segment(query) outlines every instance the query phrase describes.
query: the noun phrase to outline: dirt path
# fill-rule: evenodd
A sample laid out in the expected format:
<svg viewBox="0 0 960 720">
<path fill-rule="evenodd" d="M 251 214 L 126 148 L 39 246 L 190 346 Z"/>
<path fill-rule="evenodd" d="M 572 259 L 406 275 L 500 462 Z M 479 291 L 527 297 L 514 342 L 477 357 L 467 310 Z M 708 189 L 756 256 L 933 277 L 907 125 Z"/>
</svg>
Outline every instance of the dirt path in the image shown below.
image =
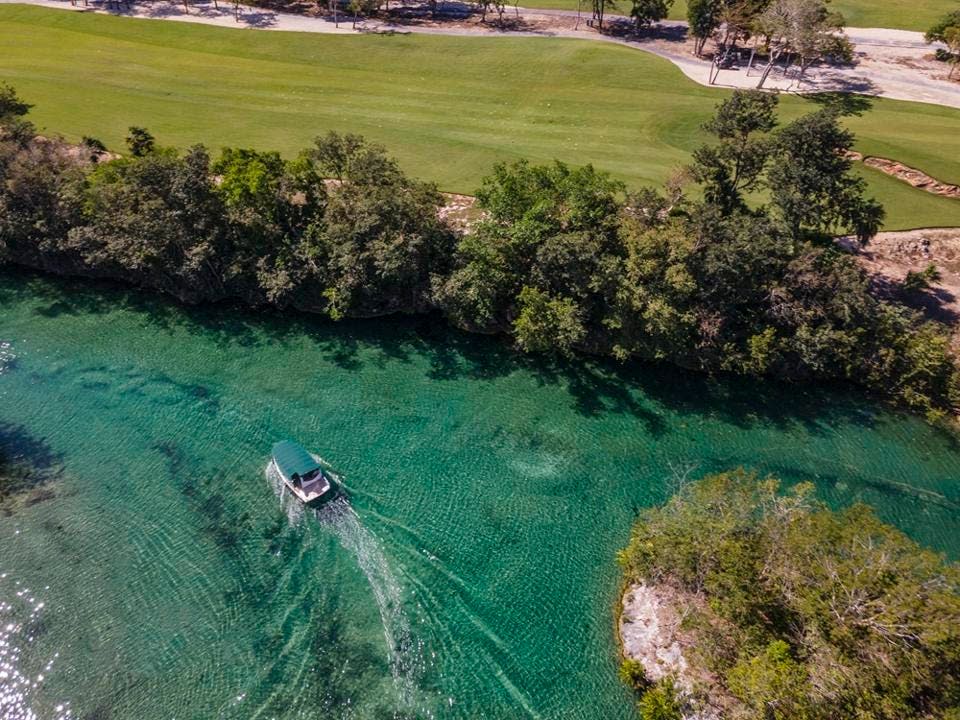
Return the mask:
<svg viewBox="0 0 960 720">
<path fill-rule="evenodd" d="M 355 30 L 350 20 L 336 24 L 332 18 L 242 6 L 238 18 L 228 0 L 218 10 L 210 1 L 192 3 L 189 14 L 180 3 L 149 2 L 126 5 L 95 0 L 85 6 L 81 0 L 74 6 L 67 0 L 0 0 L 2 4 L 18 2 L 46 7 L 206 24 L 226 27 L 325 33 L 410 33 L 464 36 L 493 36 L 560 37 L 609 42 L 650 52 L 670 61 L 692 80 L 707 86 L 710 63 L 694 57 L 686 37 L 686 23 L 673 21 L 664 23 L 648 36 L 637 38 L 627 35 L 600 34 L 586 26 L 586 16 L 579 23 L 575 12 L 525 9 L 508 10 L 504 27 L 482 22 L 463 4 L 459 13 L 434 22 L 426 17 L 377 19 L 359 22 Z M 960 83 L 945 80 L 947 66 L 932 60 L 933 49 L 922 42 L 922 34 L 898 30 L 849 28 L 848 35 L 855 44 L 856 64 L 850 67 L 822 67 L 809 69 L 802 84 L 792 75 L 785 77 L 775 72 L 767 82 L 768 89 L 792 92 L 812 92 L 833 91 L 854 92 L 960 108 Z M 722 87 L 755 87 L 760 71 L 741 68 L 721 71 L 715 85 Z M 611 25 L 624 24 L 625 19 L 612 16 L 608 21 Z"/>
</svg>

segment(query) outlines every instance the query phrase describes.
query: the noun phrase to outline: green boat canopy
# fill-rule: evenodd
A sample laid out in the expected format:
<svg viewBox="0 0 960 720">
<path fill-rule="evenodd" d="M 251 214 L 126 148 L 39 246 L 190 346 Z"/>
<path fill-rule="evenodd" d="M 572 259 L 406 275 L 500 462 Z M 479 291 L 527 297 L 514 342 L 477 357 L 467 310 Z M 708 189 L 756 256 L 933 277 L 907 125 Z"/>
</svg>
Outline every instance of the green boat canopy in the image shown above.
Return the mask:
<svg viewBox="0 0 960 720">
<path fill-rule="evenodd" d="M 302 447 L 294 442 L 287 440 L 276 443 L 273 447 L 273 458 L 278 468 L 285 477 L 290 478 L 295 474 L 303 476 L 320 467 L 319 463 Z"/>
</svg>

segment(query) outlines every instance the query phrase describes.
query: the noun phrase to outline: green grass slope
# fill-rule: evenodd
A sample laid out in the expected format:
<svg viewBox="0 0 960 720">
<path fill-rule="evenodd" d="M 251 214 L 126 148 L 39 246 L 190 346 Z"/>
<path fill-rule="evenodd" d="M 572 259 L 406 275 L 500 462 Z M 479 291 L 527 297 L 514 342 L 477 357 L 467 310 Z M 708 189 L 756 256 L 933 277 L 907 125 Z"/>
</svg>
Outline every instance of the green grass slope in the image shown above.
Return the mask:
<svg viewBox="0 0 960 720">
<path fill-rule="evenodd" d="M 662 182 L 704 138 L 699 127 L 726 93 L 691 82 L 667 61 L 642 52 L 602 43 L 539 38 L 468 38 L 417 36 L 338 36 L 237 30 L 7 5 L 0 6 L 1 78 L 14 84 L 26 100 L 36 105 L 30 116 L 40 127 L 75 140 L 89 134 L 120 150 L 129 125 L 146 125 L 163 144 L 186 146 L 200 141 L 215 150 L 226 144 L 278 150 L 290 155 L 327 130 L 358 132 L 385 145 L 411 174 L 437 182 L 444 190 L 472 192 L 495 161 L 524 157 L 541 162 L 556 158 L 572 163 L 591 163 L 634 185 Z M 897 158 L 945 180 L 960 181 L 960 111 L 919 104 L 877 100 L 872 111 L 851 121 L 864 151 Z M 960 202 L 934 197 L 869 172 L 874 192 L 889 208 L 889 228 L 960 224 Z M 784 120 L 817 107 L 809 100 L 785 96 L 782 105 Z"/>
<path fill-rule="evenodd" d="M 925 32 L 936 20 L 957 7 L 955 0 L 833 0 L 829 6 L 843 15 L 849 27 L 875 27 L 911 30 Z M 519 5 L 540 8 L 578 10 L 578 0 L 520 0 Z M 672 7 L 669 15 L 670 19 L 685 20 L 687 11 L 686 0 L 676 0 Z M 617 0 L 613 12 L 628 15 L 632 4 L 630 0 Z M 589 0 L 584 0 L 581 4 L 582 11 L 589 14 L 590 6 Z"/>
</svg>

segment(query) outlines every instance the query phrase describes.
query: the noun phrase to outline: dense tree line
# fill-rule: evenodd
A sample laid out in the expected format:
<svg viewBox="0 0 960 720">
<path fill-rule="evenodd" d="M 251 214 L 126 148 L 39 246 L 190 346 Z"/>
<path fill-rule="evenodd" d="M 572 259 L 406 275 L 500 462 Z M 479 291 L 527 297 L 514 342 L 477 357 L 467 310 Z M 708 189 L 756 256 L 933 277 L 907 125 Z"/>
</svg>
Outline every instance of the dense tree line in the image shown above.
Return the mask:
<svg viewBox="0 0 960 720">
<path fill-rule="evenodd" d="M 811 484 L 800 484 L 781 494 L 776 479 L 760 479 L 741 470 L 712 476 L 682 488 L 665 506 L 645 511 L 633 529 L 629 545 L 619 556 L 629 582 L 649 582 L 674 596 L 686 630 L 696 639 L 689 655 L 694 677 L 712 679 L 706 686 L 682 692 L 670 678 L 651 687 L 637 662 L 625 662 L 621 675 L 639 691 L 644 720 L 680 720 L 687 704 L 699 705 L 705 698 L 725 709 L 721 716 L 748 720 L 952 720 L 960 716 L 960 567 L 917 545 L 894 528 L 879 521 L 869 508 L 859 504 L 837 513 L 814 500 Z"/>
<path fill-rule="evenodd" d="M 882 209 L 868 197 L 844 153 L 853 141 L 833 109 L 824 109 L 776 129 L 775 96 L 739 92 L 723 103 L 707 128 L 717 140 L 695 151 L 691 171 L 704 200 L 690 200 L 675 183 L 663 194 L 647 189 L 634 193 L 593 167 L 535 166 L 525 162 L 497 166 L 476 193 L 482 218 L 469 233 L 457 233 L 439 217 L 444 199 L 434 186 L 408 178 L 382 149 L 353 136 L 327 135 L 291 160 L 272 152 L 226 148 L 215 161 L 200 145 L 183 152 L 159 147 L 143 128 L 131 128 L 127 157 L 108 156 L 96 140 L 79 147 L 40 137 L 23 117 L 28 108 L 8 88 L 0 97 L 0 252 L 9 261 L 58 273 L 114 278 L 162 291 L 190 303 L 232 299 L 324 313 L 333 318 L 440 311 L 459 327 L 479 332 L 511 334 L 524 351 L 570 354 L 576 351 L 667 361 L 698 370 L 852 381 L 934 416 L 957 405 L 957 370 L 945 328 L 868 292 L 868 279 L 852 257 L 833 246 L 830 235 L 846 231 L 867 239 L 882 221 Z M 760 190 L 770 198 L 764 206 L 750 201 Z"/>
<path fill-rule="evenodd" d="M 204 147 L 196 146 L 183 153 L 158 147 L 142 128 L 131 128 L 129 156 L 89 163 L 86 154 L 62 142 L 35 138 L 31 128 L 20 121 L 7 122 L 0 148 L 0 249 L 10 260 L 57 272 L 113 277 L 167 292 L 188 303 L 238 298 L 255 305 L 267 303 L 325 312 L 335 318 L 432 309 L 431 278 L 449 267 L 454 241 L 453 233 L 437 216 L 444 200 L 434 186 L 408 179 L 382 151 L 356 137 L 330 134 L 292 160 L 282 159 L 278 153 L 226 148 L 215 162 Z"/>
</svg>

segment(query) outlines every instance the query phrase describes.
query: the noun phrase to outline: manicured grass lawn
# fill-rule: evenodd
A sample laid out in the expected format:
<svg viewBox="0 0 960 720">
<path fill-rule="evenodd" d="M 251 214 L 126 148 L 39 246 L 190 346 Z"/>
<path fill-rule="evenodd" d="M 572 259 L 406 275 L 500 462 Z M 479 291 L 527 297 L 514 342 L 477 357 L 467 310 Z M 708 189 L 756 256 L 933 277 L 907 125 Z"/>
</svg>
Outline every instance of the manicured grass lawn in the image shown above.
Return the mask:
<svg viewBox="0 0 960 720">
<path fill-rule="evenodd" d="M 834 0 L 830 4 L 830 8 L 841 13 L 850 27 L 876 27 L 926 31 L 936 20 L 957 7 L 955 0 Z M 576 0 L 520 0 L 519 5 L 528 7 L 577 10 L 578 4 Z M 670 19 L 682 20 L 686 18 L 686 0 L 675 0 L 669 15 Z M 632 6 L 631 0 L 617 0 L 615 7 L 611 12 L 628 15 Z M 590 0 L 583 0 L 581 8 L 587 15 L 590 11 Z"/>
<path fill-rule="evenodd" d="M 185 146 L 200 141 L 215 150 L 224 145 L 277 149 L 290 156 L 326 130 L 357 132 L 384 144 L 411 174 L 437 182 L 442 189 L 470 193 L 496 161 L 525 157 L 541 163 L 556 158 L 575 164 L 591 162 L 633 185 L 661 183 L 703 138 L 699 127 L 725 93 L 690 82 L 668 62 L 643 52 L 601 43 L 540 38 L 467 38 L 412 36 L 338 36 L 233 30 L 169 22 L 121 18 L 8 5 L 0 7 L 0 77 L 14 84 L 26 100 L 36 105 L 30 118 L 42 128 L 75 140 L 89 134 L 120 150 L 129 125 L 147 126 L 162 144 Z M 868 114 L 851 120 L 865 151 L 900 159 L 945 180 L 960 181 L 960 111 L 916 104 L 879 100 Z M 888 207 L 890 228 L 960 224 L 960 202 L 936 198 L 869 171 L 873 191 Z M 817 107 L 809 100 L 785 96 L 782 106 L 785 119 Z"/>
</svg>

